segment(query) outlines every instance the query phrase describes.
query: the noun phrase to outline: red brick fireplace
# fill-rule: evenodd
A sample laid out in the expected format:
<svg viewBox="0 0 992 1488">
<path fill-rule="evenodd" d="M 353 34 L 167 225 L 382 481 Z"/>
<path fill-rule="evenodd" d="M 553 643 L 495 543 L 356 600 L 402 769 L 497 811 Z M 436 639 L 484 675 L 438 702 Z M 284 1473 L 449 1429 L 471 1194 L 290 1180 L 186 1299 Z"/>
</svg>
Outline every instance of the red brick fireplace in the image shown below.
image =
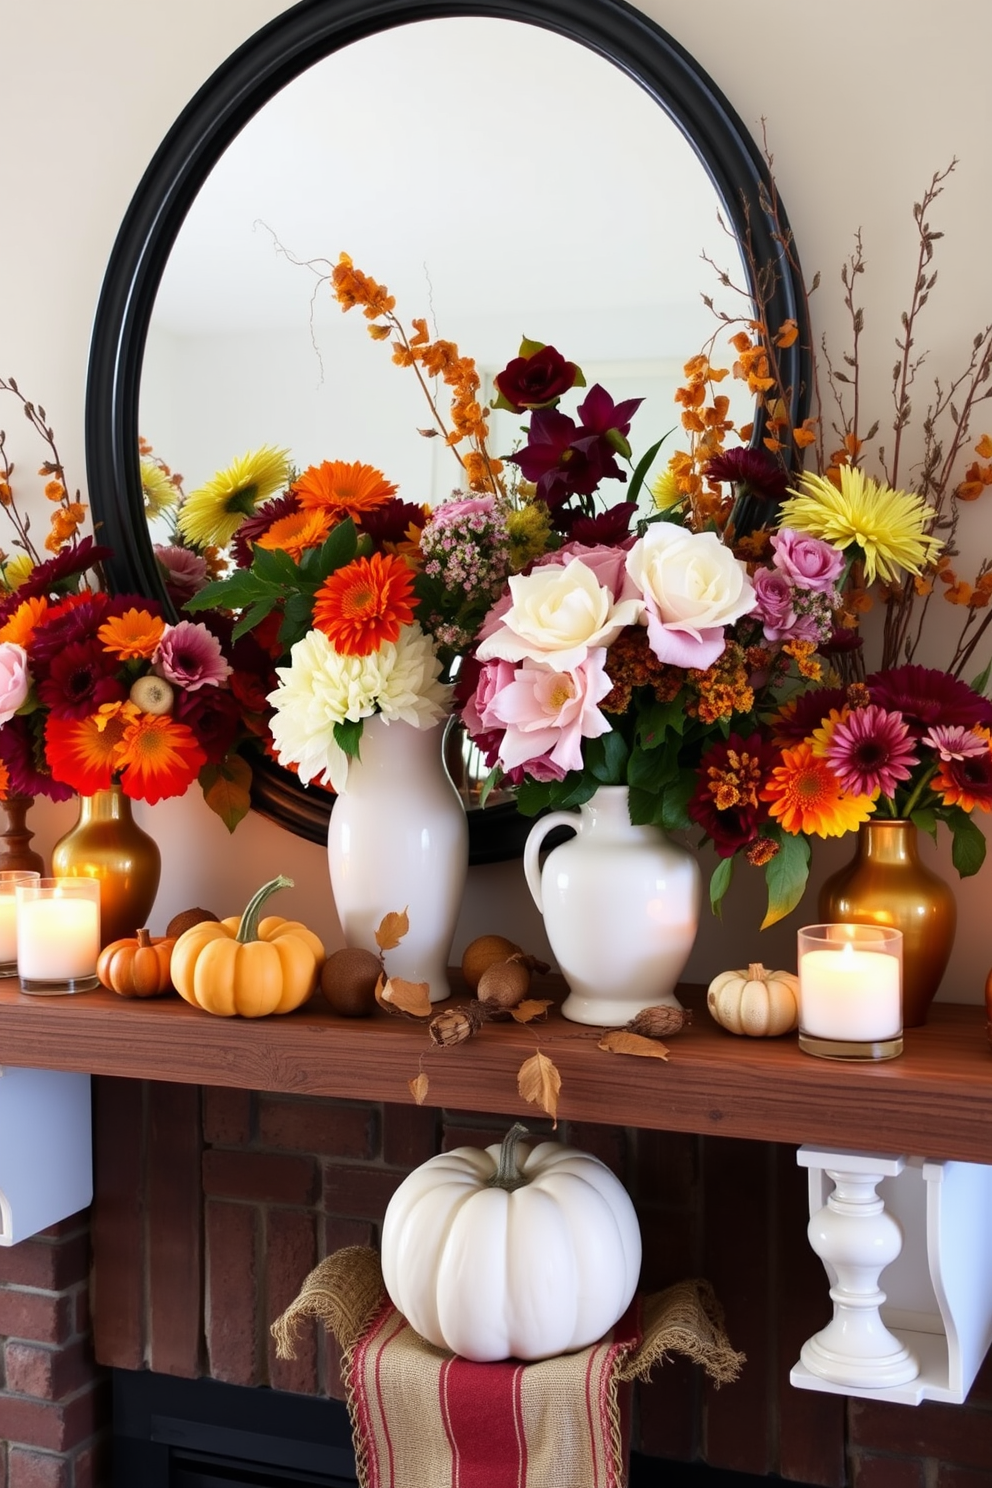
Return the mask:
<svg viewBox="0 0 992 1488">
<path fill-rule="evenodd" d="M 429 1109 L 105 1078 L 95 1078 L 96 1197 L 91 1211 L 0 1254 L 0 1322 L 4 1370 L 0 1401 L 0 1484 L 8 1488 L 102 1488 L 109 1483 L 109 1367 L 341 1399 L 335 1346 L 315 1327 L 303 1338 L 295 1362 L 278 1362 L 267 1328 L 319 1256 L 346 1244 L 374 1243 L 385 1204 L 403 1175 L 442 1147 L 498 1140 L 506 1120 Z M 906 1407 L 796 1391 L 787 1381 L 803 1340 L 826 1321 L 829 1309 L 822 1269 L 805 1242 L 806 1179 L 790 1146 L 575 1123 L 558 1129 L 560 1137 L 599 1155 L 623 1178 L 638 1205 L 644 1241 L 644 1289 L 653 1291 L 687 1275 L 707 1275 L 725 1306 L 730 1341 L 748 1357 L 739 1383 L 714 1391 L 694 1367 L 672 1361 L 638 1392 L 635 1446 L 649 1455 L 840 1488 L 992 1488 L 992 1366 L 982 1370 L 966 1405 Z"/>
</svg>

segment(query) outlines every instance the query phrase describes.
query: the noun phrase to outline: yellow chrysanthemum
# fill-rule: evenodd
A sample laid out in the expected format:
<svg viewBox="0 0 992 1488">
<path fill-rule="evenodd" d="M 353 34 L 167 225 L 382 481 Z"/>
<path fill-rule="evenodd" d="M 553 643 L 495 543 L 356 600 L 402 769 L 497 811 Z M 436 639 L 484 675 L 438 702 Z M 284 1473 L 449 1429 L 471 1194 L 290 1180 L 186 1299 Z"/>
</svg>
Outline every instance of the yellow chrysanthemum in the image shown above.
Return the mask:
<svg viewBox="0 0 992 1488">
<path fill-rule="evenodd" d="M 3 565 L 3 582 L 7 590 L 15 591 L 29 578 L 35 567 L 33 560 L 25 553 L 20 553 L 8 558 Z"/>
<path fill-rule="evenodd" d="M 146 517 L 152 519 L 175 506 L 179 497 L 179 491 L 160 466 L 150 459 L 141 459 L 140 470 L 142 493 Z"/>
<path fill-rule="evenodd" d="M 188 496 L 179 513 L 177 526 L 186 542 L 200 548 L 211 545 L 224 546 L 230 541 L 245 518 L 254 514 L 257 506 L 286 485 L 291 473 L 290 451 L 264 446 L 243 456 Z"/>
<path fill-rule="evenodd" d="M 901 573 L 919 574 L 923 568 L 935 561 L 944 544 L 925 530 L 936 513 L 921 497 L 878 484 L 854 466 L 840 466 L 840 488 L 818 475 L 807 473 L 800 478 L 800 490 L 792 490 L 780 509 L 780 525 L 821 539 L 842 550 L 856 544 L 864 556 L 866 578 L 870 585 L 878 577 L 889 583 L 897 581 Z"/>
<path fill-rule="evenodd" d="M 507 519 L 507 527 L 510 544 L 510 561 L 512 571 L 519 572 L 529 562 L 546 551 L 551 532 L 550 514 L 544 502 L 529 502 L 510 512 Z"/>
<path fill-rule="evenodd" d="M 684 492 L 679 488 L 678 480 L 675 472 L 670 465 L 650 484 L 650 492 L 655 510 L 666 511 L 676 505 L 683 500 Z"/>
</svg>

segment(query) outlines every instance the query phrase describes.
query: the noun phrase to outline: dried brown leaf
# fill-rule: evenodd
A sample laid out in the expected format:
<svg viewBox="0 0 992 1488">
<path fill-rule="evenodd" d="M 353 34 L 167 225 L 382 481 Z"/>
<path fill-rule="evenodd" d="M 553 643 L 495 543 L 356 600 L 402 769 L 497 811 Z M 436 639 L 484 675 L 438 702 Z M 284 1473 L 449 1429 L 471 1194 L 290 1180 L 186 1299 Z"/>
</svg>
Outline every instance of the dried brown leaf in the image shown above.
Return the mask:
<svg viewBox="0 0 992 1488">
<path fill-rule="evenodd" d="M 429 1090 L 429 1078 L 422 1070 L 418 1076 L 408 1082 L 408 1087 L 415 1102 L 419 1106 L 424 1104 Z"/>
<path fill-rule="evenodd" d="M 520 1023 L 528 1023 L 545 1014 L 554 999 L 526 999 L 510 1010 L 512 1018 Z"/>
<path fill-rule="evenodd" d="M 518 1072 L 518 1091 L 523 1099 L 538 1106 L 557 1123 L 557 1107 L 561 1084 L 559 1072 L 551 1060 L 539 1051 L 524 1062 Z"/>
<path fill-rule="evenodd" d="M 383 1005 L 416 1017 L 430 1017 L 433 1011 L 429 995 L 429 984 L 425 982 L 413 982 L 398 978 L 388 978 L 380 992 L 377 985 L 377 1000 Z"/>
<path fill-rule="evenodd" d="M 668 1048 L 656 1039 L 635 1034 L 623 1029 L 608 1031 L 599 1042 L 598 1047 L 607 1052 L 657 1058 L 668 1060 Z"/>
<path fill-rule="evenodd" d="M 385 951 L 393 949 L 398 945 L 409 930 L 409 921 L 406 909 L 401 912 L 390 912 L 385 915 L 375 933 L 375 938 L 380 950 Z"/>
</svg>

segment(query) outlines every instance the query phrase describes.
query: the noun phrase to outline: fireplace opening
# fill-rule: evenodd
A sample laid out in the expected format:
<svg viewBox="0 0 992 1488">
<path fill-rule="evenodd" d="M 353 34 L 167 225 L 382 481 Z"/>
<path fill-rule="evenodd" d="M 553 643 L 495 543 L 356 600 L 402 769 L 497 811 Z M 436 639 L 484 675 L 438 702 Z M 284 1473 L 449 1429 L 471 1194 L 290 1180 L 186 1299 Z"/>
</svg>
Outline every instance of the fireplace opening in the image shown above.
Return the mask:
<svg viewBox="0 0 992 1488">
<path fill-rule="evenodd" d="M 208 1379 L 188 1380 L 151 1372 L 114 1369 L 113 1378 L 113 1488 L 358 1488 L 347 1408 L 339 1401 L 260 1388 L 234 1386 Z M 690 1463 L 648 1457 L 632 1453 L 629 1488 L 774 1488 L 809 1488 L 773 1475 L 759 1476 Z"/>
</svg>

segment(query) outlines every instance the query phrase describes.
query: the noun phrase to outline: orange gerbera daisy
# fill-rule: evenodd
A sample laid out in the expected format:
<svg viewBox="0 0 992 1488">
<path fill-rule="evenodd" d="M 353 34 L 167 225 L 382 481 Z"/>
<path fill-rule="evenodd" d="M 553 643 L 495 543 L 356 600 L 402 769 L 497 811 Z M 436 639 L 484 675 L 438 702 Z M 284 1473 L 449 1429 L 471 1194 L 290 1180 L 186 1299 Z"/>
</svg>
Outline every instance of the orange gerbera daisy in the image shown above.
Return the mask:
<svg viewBox="0 0 992 1488">
<path fill-rule="evenodd" d="M 207 757 L 189 726 L 167 715 L 142 714 L 127 728 L 117 752 L 117 762 L 123 791 L 127 796 L 154 804 L 160 800 L 184 794 L 196 778 Z"/>
<path fill-rule="evenodd" d="M 10 775 L 6 764 L 0 761 L 0 800 L 6 800 L 10 790 Z"/>
<path fill-rule="evenodd" d="M 397 488 L 395 484 L 388 482 L 381 471 L 374 467 L 359 462 L 325 461 L 318 466 L 310 466 L 290 488 L 303 508 L 325 508 L 337 521 L 349 516 L 357 519 L 361 512 L 377 507 L 395 495 Z"/>
<path fill-rule="evenodd" d="M 36 628 L 47 616 L 49 609 L 48 600 L 42 596 L 34 596 L 23 601 L 0 629 L 0 641 L 15 643 L 25 648 L 29 645 Z"/>
<path fill-rule="evenodd" d="M 359 656 L 370 655 L 385 641 L 396 642 L 401 627 L 413 621 L 414 577 L 408 565 L 401 559 L 388 555 L 373 554 L 370 558 L 358 558 L 330 575 L 315 597 L 314 624 L 341 654 Z"/>
<path fill-rule="evenodd" d="M 140 659 L 149 659 L 154 655 L 165 629 L 165 621 L 147 611 L 132 608 L 120 616 L 113 617 L 102 624 L 97 633 L 105 651 L 118 656 L 121 660 Z"/>
<path fill-rule="evenodd" d="M 305 550 L 321 546 L 329 534 L 333 524 L 332 514 L 326 509 L 312 509 L 293 513 L 273 522 L 256 542 L 257 547 L 284 551 L 296 562 L 300 561 Z"/>
<path fill-rule="evenodd" d="M 112 784 L 116 768 L 116 756 L 129 718 L 122 704 L 111 704 L 104 707 L 99 713 L 83 719 L 63 718 L 50 715 L 45 724 L 45 753 L 53 778 L 69 785 L 81 795 L 89 795 Z"/>
<path fill-rule="evenodd" d="M 871 795 L 845 796 L 839 781 L 825 761 L 815 756 L 809 743 L 804 741 L 794 747 L 783 751 L 781 765 L 772 770 L 769 781 L 760 793 L 761 801 L 770 802 L 770 815 L 778 820 L 788 834 L 810 833 L 823 837 L 840 836 L 856 828 L 874 812 L 876 803 Z"/>
</svg>

